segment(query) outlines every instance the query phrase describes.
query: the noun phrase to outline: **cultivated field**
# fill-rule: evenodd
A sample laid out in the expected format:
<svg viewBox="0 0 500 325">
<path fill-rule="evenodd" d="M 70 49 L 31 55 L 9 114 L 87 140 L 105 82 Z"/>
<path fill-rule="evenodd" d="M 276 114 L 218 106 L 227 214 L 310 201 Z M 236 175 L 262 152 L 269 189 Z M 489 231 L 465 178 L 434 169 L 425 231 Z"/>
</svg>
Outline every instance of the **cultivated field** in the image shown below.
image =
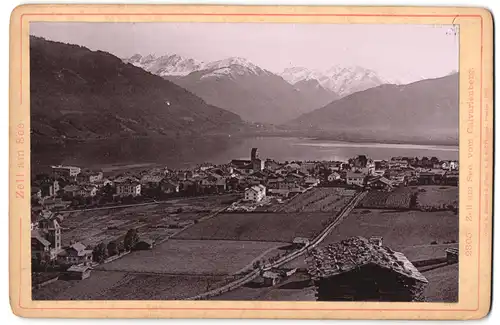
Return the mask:
<svg viewBox="0 0 500 325">
<path fill-rule="evenodd" d="M 407 187 L 398 188 L 391 192 L 379 191 L 372 190 L 362 199 L 358 205 L 358 207 L 362 208 L 373 209 L 411 209 L 411 199 L 414 194 L 417 190 Z"/>
<path fill-rule="evenodd" d="M 374 209 L 408 209 L 412 208 L 426 211 L 447 210 L 451 206 L 458 206 L 458 187 L 454 186 L 414 186 L 398 188 L 391 192 L 377 191 L 370 191 L 358 205 L 359 208 Z M 416 199 L 412 200 L 413 195 L 416 195 Z"/>
<path fill-rule="evenodd" d="M 344 207 L 355 194 L 356 190 L 341 188 L 335 188 L 314 188 L 298 195 L 285 204 L 277 207 L 276 212 L 283 212 L 292 213 L 297 212 L 338 212 Z"/>
<path fill-rule="evenodd" d="M 93 271 L 90 278 L 81 281 L 71 280 L 70 281 L 60 280 L 38 289 L 32 290 L 33 300 L 166 300 L 186 298 L 214 289 L 227 283 L 236 278 L 232 277 L 177 276 L 130 273 L 124 272 Z"/>
<path fill-rule="evenodd" d="M 169 240 L 148 251 L 136 251 L 112 262 L 98 266 L 98 270 L 133 272 L 143 272 L 169 274 L 214 275 L 225 275 L 234 273 L 253 263 L 257 259 L 270 257 L 284 252 L 278 248 L 289 245 L 285 243 L 268 242 L 228 241 L 205 240 Z"/>
<path fill-rule="evenodd" d="M 424 210 L 437 209 L 447 209 L 448 206 L 458 206 L 458 198 L 459 194 L 457 186 L 422 186 L 418 188 L 417 204 L 417 208 Z"/>
<path fill-rule="evenodd" d="M 418 245 L 429 245 L 434 241 L 440 244 L 454 240 L 458 242 L 458 216 L 449 211 L 433 212 L 411 211 L 379 210 L 373 210 L 355 209 L 333 230 L 323 243 L 323 245 L 335 242 L 354 236 L 362 236 L 368 238 L 371 236 L 379 236 L 383 237 L 383 244 L 395 250 L 399 250 L 406 247 Z"/>
<path fill-rule="evenodd" d="M 303 237 L 312 238 L 320 232 L 335 216 L 333 213 L 222 213 L 217 216 L 190 227 L 172 238 L 179 239 L 196 239 L 229 240 L 265 241 L 290 242 L 296 237 Z"/>
<path fill-rule="evenodd" d="M 459 283 L 458 279 L 459 273 L 459 264 L 454 264 L 445 266 L 428 271 L 422 273 L 429 282 L 423 293 L 426 302 L 458 302 L 458 291 Z"/>
<path fill-rule="evenodd" d="M 296 273 L 285 281 L 273 287 L 265 287 L 260 285 L 261 279 L 247 284 L 233 291 L 227 292 L 221 295 L 210 298 L 210 300 L 223 300 L 234 301 L 249 300 L 272 301 L 315 301 L 315 290 L 311 283 L 310 278 L 307 274 L 300 273 Z"/>
<path fill-rule="evenodd" d="M 422 245 L 408 246 L 403 248 L 399 250 L 401 252 L 411 261 L 413 262 L 422 260 L 426 260 L 438 258 L 442 258 L 446 257 L 445 249 L 450 248 L 458 248 L 458 243 L 451 243 L 449 244 Z"/>
<path fill-rule="evenodd" d="M 179 230 L 169 229 L 165 226 L 173 222 L 192 220 L 196 220 L 213 212 L 227 205 L 238 197 L 231 195 L 224 195 L 222 196 L 212 196 L 200 198 L 176 199 L 161 203 L 126 207 L 69 212 L 63 214 L 64 218 L 62 225 L 64 229 L 63 245 L 67 245 L 72 241 L 80 241 L 87 245 L 95 245 L 101 242 L 107 242 L 125 235 L 129 228 L 139 228 L 140 235 L 145 238 L 160 240 L 168 237 Z"/>
</svg>

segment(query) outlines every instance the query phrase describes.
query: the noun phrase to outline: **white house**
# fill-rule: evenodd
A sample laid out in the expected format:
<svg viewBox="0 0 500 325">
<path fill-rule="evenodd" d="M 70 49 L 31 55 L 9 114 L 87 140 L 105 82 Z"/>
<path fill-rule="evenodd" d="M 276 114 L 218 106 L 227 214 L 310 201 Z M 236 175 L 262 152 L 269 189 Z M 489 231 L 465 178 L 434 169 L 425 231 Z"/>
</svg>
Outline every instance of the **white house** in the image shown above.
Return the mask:
<svg viewBox="0 0 500 325">
<path fill-rule="evenodd" d="M 93 185 L 86 185 L 84 186 L 80 186 L 80 188 L 77 194 L 83 197 L 94 197 L 97 193 L 97 186 Z"/>
<path fill-rule="evenodd" d="M 331 182 L 338 180 L 342 177 L 341 176 L 340 174 L 336 172 L 332 172 L 329 176 L 328 174 L 328 181 Z"/>
<path fill-rule="evenodd" d="M 349 185 L 354 185 L 363 186 L 364 184 L 364 180 L 366 175 L 362 173 L 350 172 L 348 172 L 346 178 L 346 183 Z"/>
<path fill-rule="evenodd" d="M 81 168 L 73 166 L 66 166 L 58 165 L 56 166 L 51 166 L 53 174 L 56 178 L 61 177 L 76 178 L 77 175 L 81 172 Z"/>
<path fill-rule="evenodd" d="M 266 195 L 266 187 L 262 185 L 255 185 L 245 190 L 245 200 L 250 201 L 258 202 L 262 200 Z"/>
<path fill-rule="evenodd" d="M 138 182 L 131 181 L 127 181 L 125 182 L 116 184 L 116 194 L 119 196 L 137 196 L 141 195 L 141 184 Z"/>
<path fill-rule="evenodd" d="M 60 264 L 67 265 L 78 265 L 84 263 L 86 264 L 92 262 L 92 255 L 93 251 L 85 248 L 86 246 L 79 242 L 75 243 L 59 252 L 57 257 Z"/>
<path fill-rule="evenodd" d="M 441 166 L 443 170 L 457 170 L 458 168 L 458 162 L 454 161 L 446 161 L 442 162 Z"/>
</svg>

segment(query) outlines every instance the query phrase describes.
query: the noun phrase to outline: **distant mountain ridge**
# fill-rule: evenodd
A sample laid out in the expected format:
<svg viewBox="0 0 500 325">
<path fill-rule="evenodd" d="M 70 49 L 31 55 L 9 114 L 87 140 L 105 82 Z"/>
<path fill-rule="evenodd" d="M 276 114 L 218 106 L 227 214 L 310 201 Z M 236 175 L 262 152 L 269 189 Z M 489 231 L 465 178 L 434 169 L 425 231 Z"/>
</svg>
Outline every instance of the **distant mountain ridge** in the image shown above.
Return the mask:
<svg viewBox="0 0 500 325">
<path fill-rule="evenodd" d="M 145 56 L 141 56 L 140 54 L 136 54 L 129 58 L 123 59 L 124 63 L 129 63 L 159 76 L 184 76 L 194 71 L 202 69 L 204 63 L 190 58 L 185 58 L 176 54 L 166 55 L 158 57 L 152 54 Z"/>
<path fill-rule="evenodd" d="M 238 57 L 233 57 L 206 63 L 173 55 L 169 55 L 157 57 L 153 55 L 144 56 L 137 55 L 122 60 L 132 64 L 175 83 L 201 97 L 208 103 L 233 112 L 239 115 L 245 120 L 252 122 L 281 124 L 312 110 L 325 105 L 338 97 L 335 93 L 319 85 L 306 83 L 295 86 L 290 84 L 280 76 L 259 67 L 246 59 Z"/>
<path fill-rule="evenodd" d="M 223 109 L 210 105 L 188 91 L 169 81 L 131 65 L 108 53 L 100 51 L 93 51 L 81 46 L 55 42 L 30 36 L 31 124 L 33 136 L 57 139 L 97 139 L 115 137 L 160 136 L 173 137 L 204 135 L 212 133 L 229 133 L 241 126 L 243 122 L 239 116 Z"/>
<path fill-rule="evenodd" d="M 205 65 L 205 69 L 193 72 L 186 76 L 172 76 L 166 78 L 199 96 L 209 103 L 236 113 L 246 121 L 279 124 L 290 120 L 307 111 L 301 108 L 308 106 L 302 94 L 280 77 L 249 62 L 238 58 L 232 58 Z"/>
<path fill-rule="evenodd" d="M 423 80 L 407 85 L 383 85 L 355 93 L 332 102 L 324 107 L 303 115 L 287 124 L 291 129 L 328 132 L 353 132 L 371 134 L 375 137 L 380 136 L 386 139 L 408 136 L 429 139 L 458 139 L 459 112 L 458 79 L 458 73 L 439 78 Z"/>
<path fill-rule="evenodd" d="M 303 67 L 294 67 L 285 69 L 280 75 L 286 80 L 293 85 L 303 81 L 316 80 L 322 87 L 335 93 L 340 97 L 344 97 L 353 93 L 375 87 L 384 84 L 393 83 L 385 79 L 372 70 L 357 66 L 335 66 L 324 71 L 307 69 Z"/>
<path fill-rule="evenodd" d="M 216 73 L 212 76 L 216 77 L 230 72 L 229 67 L 240 67 L 246 69 L 252 73 L 257 74 L 265 72 L 270 73 L 252 63 L 246 59 L 238 57 L 232 57 L 220 60 L 209 62 L 204 62 L 174 54 L 170 54 L 159 56 L 152 54 L 144 55 L 136 54 L 131 57 L 122 59 L 125 63 L 129 63 L 134 65 L 154 74 L 162 77 L 179 76 L 185 76 L 193 72 L 207 70 L 212 70 Z"/>
<path fill-rule="evenodd" d="M 302 80 L 297 82 L 293 85 L 295 89 L 309 97 L 315 99 L 315 105 L 320 107 L 340 98 L 340 96 L 334 92 L 326 88 L 320 84 L 317 80 L 313 79 L 306 80 Z"/>
</svg>

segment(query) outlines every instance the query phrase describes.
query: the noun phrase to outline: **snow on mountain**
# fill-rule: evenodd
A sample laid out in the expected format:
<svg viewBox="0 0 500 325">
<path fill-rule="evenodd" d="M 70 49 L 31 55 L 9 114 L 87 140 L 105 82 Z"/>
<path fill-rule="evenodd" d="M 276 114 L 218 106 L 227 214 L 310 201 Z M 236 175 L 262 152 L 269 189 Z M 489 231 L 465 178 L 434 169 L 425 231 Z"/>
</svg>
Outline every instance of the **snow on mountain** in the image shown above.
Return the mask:
<svg viewBox="0 0 500 325">
<path fill-rule="evenodd" d="M 176 54 L 168 55 L 157 57 L 153 54 L 150 54 L 146 56 L 141 56 L 140 54 L 136 54 L 130 58 L 122 59 L 126 63 L 130 63 L 147 71 L 163 77 L 168 76 L 185 76 L 192 72 L 203 68 L 203 63 L 190 58 L 185 58 Z"/>
<path fill-rule="evenodd" d="M 219 69 L 227 67 L 238 66 L 246 69 L 252 72 L 253 73 L 257 74 L 263 71 L 263 70 L 252 63 L 246 59 L 238 57 L 231 57 L 226 59 L 207 63 L 204 67 L 206 69 Z"/>
<path fill-rule="evenodd" d="M 243 58 L 237 57 L 233 57 L 225 59 L 206 63 L 189 58 L 185 58 L 176 54 L 157 57 L 153 54 L 143 56 L 137 54 L 129 58 L 123 59 L 124 63 L 130 63 L 147 71 L 163 77 L 174 76 L 185 76 L 196 71 L 204 71 L 203 78 L 227 76 L 235 78 L 239 75 L 250 74 L 256 75 L 270 73 Z"/>
<path fill-rule="evenodd" d="M 233 78 L 233 79 L 239 76 L 248 75 L 267 75 L 271 73 L 257 66 L 246 59 L 238 57 L 232 57 L 227 59 L 211 62 L 204 64 L 202 69 L 204 73 L 201 79 L 211 78 L 213 77 L 218 78 L 223 76 Z"/>
<path fill-rule="evenodd" d="M 159 57 L 152 55 L 143 56 L 135 55 L 123 61 L 134 65 L 171 81 L 200 97 L 209 104 L 226 109 L 237 114 L 247 121 L 281 124 L 297 117 L 301 114 L 306 113 L 323 106 L 338 98 L 337 94 L 322 86 L 315 80 L 305 81 L 292 85 L 280 76 L 262 68 L 242 57 L 232 57 L 211 62 L 201 62 L 190 59 L 183 58 L 178 55 L 166 55 Z"/>
<path fill-rule="evenodd" d="M 287 68 L 280 74 L 282 78 L 289 82 L 291 84 L 295 84 L 300 81 L 306 80 L 317 80 L 324 75 L 320 71 L 316 70 L 312 70 L 302 67 L 293 67 L 291 68 Z"/>
<path fill-rule="evenodd" d="M 286 68 L 280 75 L 292 85 L 304 80 L 317 80 L 321 86 L 332 91 L 342 97 L 344 97 L 350 94 L 378 86 L 382 84 L 393 83 L 387 80 L 386 80 L 373 71 L 368 69 L 356 66 L 335 66 L 325 71 L 317 70 L 312 70 L 301 67 Z"/>
<path fill-rule="evenodd" d="M 228 77 L 234 79 L 244 75 L 268 75 L 272 73 L 257 66 L 244 58 L 238 57 L 232 57 L 221 60 L 210 62 L 203 62 L 190 58 L 185 58 L 176 54 L 169 54 L 157 57 L 154 53 L 144 56 L 137 54 L 129 58 L 123 60 L 156 75 L 163 77 L 179 77 L 186 76 L 194 72 L 199 72 L 199 79 L 204 79 Z M 378 76 L 374 71 L 357 66 L 349 67 L 336 66 L 324 71 L 307 69 L 302 67 L 287 68 L 280 76 L 292 85 L 294 85 L 301 81 L 317 80 L 323 88 L 343 97 L 355 92 L 378 86 L 385 83 L 393 83 Z"/>
</svg>

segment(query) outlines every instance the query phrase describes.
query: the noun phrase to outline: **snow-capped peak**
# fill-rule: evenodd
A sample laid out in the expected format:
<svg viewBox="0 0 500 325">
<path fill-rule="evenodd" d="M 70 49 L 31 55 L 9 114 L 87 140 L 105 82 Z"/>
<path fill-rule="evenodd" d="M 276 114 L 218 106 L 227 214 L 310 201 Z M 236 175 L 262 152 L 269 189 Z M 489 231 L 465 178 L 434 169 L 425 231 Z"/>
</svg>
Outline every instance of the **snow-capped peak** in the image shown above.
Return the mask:
<svg viewBox="0 0 500 325">
<path fill-rule="evenodd" d="M 257 75 L 269 72 L 262 69 L 244 58 L 238 57 L 232 57 L 225 59 L 206 63 L 190 58 L 185 58 L 176 54 L 166 54 L 158 57 L 154 54 L 143 56 L 138 53 L 129 58 L 123 59 L 124 62 L 132 64 L 154 74 L 164 77 L 169 76 L 185 76 L 196 71 L 202 71 L 206 72 L 202 78 L 227 75 L 231 77 L 248 74 Z"/>
<path fill-rule="evenodd" d="M 268 72 L 262 69 L 244 58 L 238 57 L 231 57 L 226 59 L 211 62 L 204 65 L 204 70 L 208 72 L 202 76 L 202 79 L 206 78 L 215 77 L 228 76 L 234 78 L 238 76 L 249 75 L 256 75 L 267 74 Z"/>
<path fill-rule="evenodd" d="M 205 64 L 205 69 L 216 69 L 229 68 L 233 68 L 234 66 L 245 69 L 252 73 L 257 74 L 262 72 L 263 70 L 251 62 L 244 58 L 238 57 L 231 57 L 226 59 L 215 61 Z"/>
<path fill-rule="evenodd" d="M 292 68 L 287 68 L 280 74 L 283 79 L 284 79 L 291 84 L 294 84 L 300 81 L 314 79 L 316 78 L 312 78 L 313 71 L 303 67 L 290 67 Z"/>
<path fill-rule="evenodd" d="M 239 65 L 247 67 L 250 67 L 255 66 L 245 58 L 237 57 L 230 57 L 225 59 L 211 62 L 206 64 L 207 68 L 212 68 L 218 66 L 222 66 L 226 67 L 232 65 Z"/>
<path fill-rule="evenodd" d="M 134 54 L 134 55 L 127 59 L 125 60 L 128 60 L 130 62 L 137 62 L 141 60 L 142 56 L 139 54 Z"/>
<path fill-rule="evenodd" d="M 343 97 L 355 92 L 365 90 L 369 88 L 375 87 L 388 82 L 382 78 L 372 70 L 357 66 L 341 66 L 337 65 L 323 71 L 321 70 L 312 70 L 300 67 L 287 68 L 282 72 L 281 76 L 290 83 L 293 84 L 303 80 L 317 80 L 321 86 L 334 92 Z"/>
<path fill-rule="evenodd" d="M 124 62 L 132 64 L 154 74 L 164 77 L 167 76 L 184 76 L 189 74 L 194 71 L 200 70 L 203 66 L 203 63 L 190 58 L 185 58 L 176 54 L 166 54 L 158 57 L 154 54 L 150 54 L 146 56 L 141 56 L 140 54 L 136 54 L 131 57 L 123 60 Z"/>
</svg>

